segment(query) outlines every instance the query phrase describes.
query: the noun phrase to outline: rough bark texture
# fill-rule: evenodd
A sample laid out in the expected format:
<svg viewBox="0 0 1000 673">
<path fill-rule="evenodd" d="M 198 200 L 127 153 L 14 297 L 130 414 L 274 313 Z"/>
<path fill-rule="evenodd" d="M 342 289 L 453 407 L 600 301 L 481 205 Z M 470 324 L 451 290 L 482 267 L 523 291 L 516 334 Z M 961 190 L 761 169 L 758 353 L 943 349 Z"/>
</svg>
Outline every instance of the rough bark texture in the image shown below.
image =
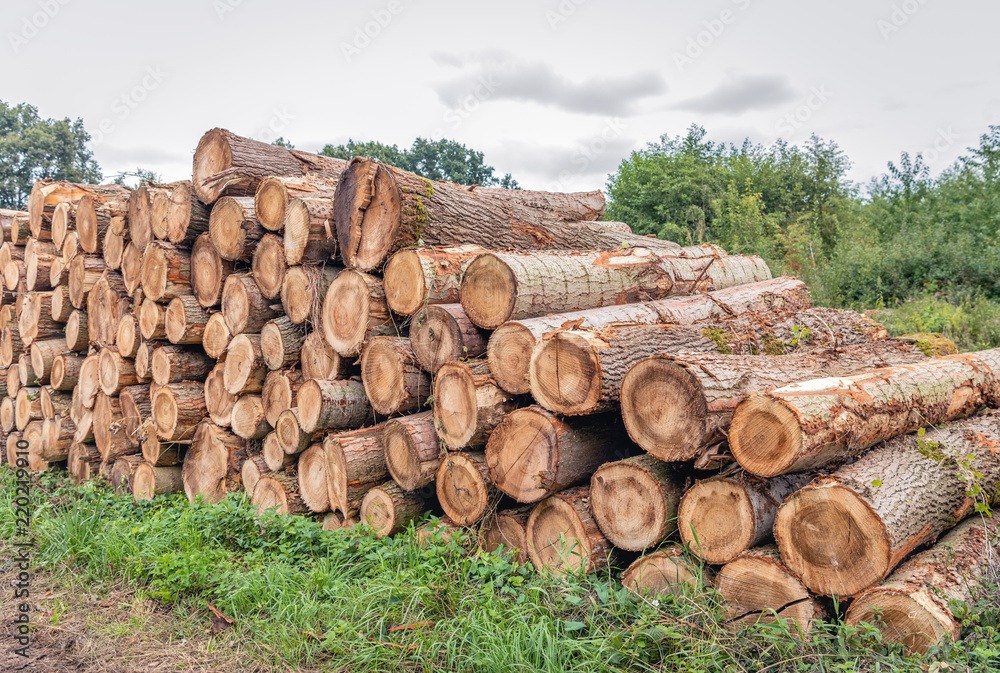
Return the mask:
<svg viewBox="0 0 1000 673">
<path fill-rule="evenodd" d="M 518 407 L 521 400 L 497 386 L 488 364 L 482 360 L 446 362 L 440 367 L 434 380 L 434 412 L 436 429 L 440 438 L 450 450 L 457 450 L 470 446 L 483 446 L 493 430 L 503 417 Z"/>
<path fill-rule="evenodd" d="M 441 447 L 434 428 L 432 413 L 430 411 L 386 421 L 382 438 L 387 468 L 394 481 L 406 491 L 414 491 L 433 482 L 441 457 Z"/>
<path fill-rule="evenodd" d="M 283 248 L 287 264 L 300 264 L 305 260 L 322 261 L 331 259 L 337 251 L 337 243 L 335 227 L 333 220 L 333 198 L 299 198 L 290 202 L 284 224 L 284 233 Z"/>
<path fill-rule="evenodd" d="M 381 438 L 383 425 L 326 435 L 323 443 L 326 466 L 327 485 L 331 507 L 340 512 L 345 518 L 356 517 L 360 510 L 361 502 L 368 491 L 390 479 Z"/>
<path fill-rule="evenodd" d="M 447 361 L 480 357 L 486 353 L 489 333 L 473 325 L 459 304 L 441 304 L 419 309 L 411 319 L 409 335 L 414 354 L 421 368 L 432 374 L 436 373 L 442 364 Z"/>
<path fill-rule="evenodd" d="M 401 315 L 411 315 L 426 305 L 458 303 L 462 275 L 470 262 L 477 256 L 487 251 L 478 245 L 459 246 L 403 249 L 393 254 L 386 264 L 384 272 L 387 304 L 391 310 Z"/>
<path fill-rule="evenodd" d="M 216 365 L 216 361 L 197 351 L 188 349 L 182 346 L 174 346 L 162 345 L 154 348 L 151 364 L 151 372 L 153 381 L 160 386 L 185 381 L 203 381 Z"/>
<path fill-rule="evenodd" d="M 677 510 L 682 490 L 671 466 L 648 455 L 642 455 L 602 465 L 593 475 L 590 482 L 591 506 L 593 516 L 604 535 L 614 546 L 631 551 L 641 551 L 657 544 L 677 530 Z"/>
<path fill-rule="evenodd" d="M 50 375 L 50 381 L 52 386 L 55 390 L 68 391 L 72 391 L 76 386 L 79 379 L 80 369 L 84 358 L 69 354 L 59 354 L 53 360 L 52 371 Z"/>
<path fill-rule="evenodd" d="M 223 499 L 227 493 L 240 490 L 241 486 L 241 470 L 243 462 L 247 459 L 246 442 L 208 421 L 204 421 L 197 428 L 191 445 L 185 456 L 182 474 L 185 493 L 192 503 L 199 494 L 210 502 L 217 502 Z"/>
<path fill-rule="evenodd" d="M 147 462 L 141 462 L 136 468 L 132 476 L 132 494 L 136 500 L 149 500 L 158 495 L 177 493 L 183 491 L 182 467 L 178 465 L 166 466 L 154 466 Z"/>
<path fill-rule="evenodd" d="M 355 380 L 330 381 L 313 379 L 304 383 L 297 393 L 296 399 L 300 424 L 304 431 L 311 433 L 319 430 L 345 428 L 357 428 L 374 420 L 371 404 L 365 394 L 364 386 Z"/>
<path fill-rule="evenodd" d="M 328 344 L 342 356 L 359 355 L 370 337 L 383 335 L 396 335 L 397 328 L 386 304 L 383 284 L 380 278 L 354 270 L 347 270 L 338 274 L 330 284 L 323 301 L 322 316 L 322 330 Z"/>
<path fill-rule="evenodd" d="M 412 413 L 418 411 L 428 401 L 431 391 L 431 379 L 419 366 L 411 348 L 409 338 L 381 336 L 370 339 L 366 345 L 361 360 L 361 373 L 365 391 L 375 412 L 386 415 Z"/>
<path fill-rule="evenodd" d="M 547 498 L 534 508 L 527 523 L 526 530 L 529 557 L 537 570 L 549 570 L 555 572 L 583 572 L 588 574 L 604 568 L 610 560 L 612 545 L 601 533 L 591 513 L 590 506 L 590 487 L 578 486 L 563 491 Z"/>
<path fill-rule="evenodd" d="M 364 497 L 360 506 L 359 519 L 361 524 L 371 526 L 377 537 L 384 537 L 403 530 L 409 522 L 420 516 L 426 508 L 425 500 L 419 493 L 403 491 L 396 483 L 390 481 L 380 486 L 371 489 Z"/>
<path fill-rule="evenodd" d="M 179 246 L 161 241 L 154 241 L 148 245 L 144 251 L 140 268 L 141 287 L 146 298 L 159 302 L 166 302 L 176 297 L 191 296 L 191 256 L 188 250 Z"/>
</svg>

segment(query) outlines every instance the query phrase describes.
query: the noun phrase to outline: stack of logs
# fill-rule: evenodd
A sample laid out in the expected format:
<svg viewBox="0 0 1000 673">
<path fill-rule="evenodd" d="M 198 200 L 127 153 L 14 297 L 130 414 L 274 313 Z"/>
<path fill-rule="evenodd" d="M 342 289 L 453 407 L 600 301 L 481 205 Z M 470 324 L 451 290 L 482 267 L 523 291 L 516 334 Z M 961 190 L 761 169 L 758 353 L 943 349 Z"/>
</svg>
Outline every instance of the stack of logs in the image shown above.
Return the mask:
<svg viewBox="0 0 1000 673">
<path fill-rule="evenodd" d="M 380 536 L 398 533 L 429 510 L 444 516 L 422 530 L 471 528 L 483 549 L 505 547 L 540 568 L 593 572 L 642 551 L 621 575 L 626 587 L 654 596 L 709 581 L 730 601 L 733 622 L 788 618 L 805 632 L 829 610 L 824 597 L 852 598 L 847 621 L 879 621 L 886 637 L 919 650 L 959 631 L 954 601 L 971 602 L 974 580 L 997 570 L 998 524 L 974 516 L 1000 481 L 1000 416 L 982 410 L 1000 405 L 1000 351 L 941 356 L 914 339 L 890 339 L 882 326 L 858 313 L 813 307 L 805 284 L 791 277 L 773 278 L 762 259 L 634 235 L 625 224 L 600 221 L 605 205 L 601 192 L 565 194 L 461 186 L 426 179 L 368 159 L 341 160 L 268 145 L 213 128 L 197 144 L 192 181 L 127 187 L 40 181 L 32 189 L 27 212 L 1 211 L 0 415 L 8 462 L 37 471 L 62 462 L 77 481 L 101 477 L 143 499 L 174 491 L 216 502 L 231 492 L 245 490 L 259 510 L 320 516 L 328 530 L 367 524 Z"/>
</svg>

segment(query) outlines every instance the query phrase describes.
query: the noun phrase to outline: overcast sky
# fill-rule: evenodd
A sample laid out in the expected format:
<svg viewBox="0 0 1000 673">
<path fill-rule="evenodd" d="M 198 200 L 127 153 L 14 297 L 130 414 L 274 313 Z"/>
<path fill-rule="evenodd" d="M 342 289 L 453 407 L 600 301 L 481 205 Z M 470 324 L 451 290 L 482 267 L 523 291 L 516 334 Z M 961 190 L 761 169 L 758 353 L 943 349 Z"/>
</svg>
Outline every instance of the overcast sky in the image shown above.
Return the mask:
<svg viewBox="0 0 1000 673">
<path fill-rule="evenodd" d="M 309 152 L 349 138 L 410 145 L 416 136 L 453 138 L 483 152 L 499 174 L 511 172 L 525 187 L 545 189 L 600 189 L 623 157 L 664 135 L 682 135 L 692 122 L 705 126 L 712 140 L 770 142 L 780 137 L 798 145 L 813 132 L 839 143 L 854 162 L 851 178 L 865 182 L 903 151 L 923 151 L 935 174 L 972 146 L 990 123 L 1000 123 L 1000 55 L 996 33 L 1000 20 L 1000 3 L 987 0 L 843 0 L 823 3 L 788 0 L 633 1 L 559 0 L 484 2 L 429 0 L 323 1 L 317 0 L 171 0 L 167 2 L 88 0 L 4 0 L 0 8 L 5 43 L 0 48 L 0 101 L 34 103 L 44 117 L 83 117 L 97 158 L 107 175 L 141 166 L 172 180 L 190 177 L 192 152 L 203 132 L 218 125 L 266 141 L 280 135 Z"/>
</svg>

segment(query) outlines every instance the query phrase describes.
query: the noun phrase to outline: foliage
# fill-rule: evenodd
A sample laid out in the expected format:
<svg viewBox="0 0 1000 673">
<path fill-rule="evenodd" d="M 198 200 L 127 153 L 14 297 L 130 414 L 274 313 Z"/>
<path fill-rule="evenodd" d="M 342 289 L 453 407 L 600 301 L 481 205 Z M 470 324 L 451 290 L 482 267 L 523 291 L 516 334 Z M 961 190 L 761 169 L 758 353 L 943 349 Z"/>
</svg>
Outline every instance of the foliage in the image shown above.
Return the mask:
<svg viewBox="0 0 1000 673">
<path fill-rule="evenodd" d="M 162 183 L 162 177 L 154 171 L 138 167 L 133 171 L 124 171 L 116 175 L 113 179 L 113 184 L 136 186 L 144 182 L 158 183 Z"/>
<path fill-rule="evenodd" d="M 287 141 L 282 137 L 278 137 L 278 138 L 271 142 L 271 145 L 283 147 L 289 149 L 295 149 L 294 145 L 291 142 Z"/>
<path fill-rule="evenodd" d="M 376 141 L 356 142 L 351 139 L 345 144 L 335 146 L 327 145 L 320 151 L 322 155 L 346 159 L 361 156 L 372 158 L 432 180 L 443 180 L 465 185 L 495 186 L 515 189 L 520 187 L 510 174 L 499 177 L 495 176 L 493 167 L 485 164 L 484 154 L 452 140 L 443 139 L 435 141 L 417 137 L 410 149 L 400 150 L 397 145 L 386 145 Z"/>
<path fill-rule="evenodd" d="M 75 121 L 40 118 L 36 107 L 24 103 L 13 106 L 0 100 L 0 207 L 23 209 L 34 182 L 46 178 L 82 183 L 93 183 L 101 180 L 101 171 L 86 144 L 91 137 L 84 128 L 82 118 Z"/>
<path fill-rule="evenodd" d="M 954 341 L 959 351 L 979 350 L 1000 347 L 1000 303 L 990 301 L 978 294 L 970 298 L 960 298 L 950 302 L 934 295 L 922 294 L 912 299 L 888 309 L 878 309 L 870 312 L 871 317 L 884 324 L 892 336 L 898 336 L 921 333 L 939 333 Z"/>
</svg>

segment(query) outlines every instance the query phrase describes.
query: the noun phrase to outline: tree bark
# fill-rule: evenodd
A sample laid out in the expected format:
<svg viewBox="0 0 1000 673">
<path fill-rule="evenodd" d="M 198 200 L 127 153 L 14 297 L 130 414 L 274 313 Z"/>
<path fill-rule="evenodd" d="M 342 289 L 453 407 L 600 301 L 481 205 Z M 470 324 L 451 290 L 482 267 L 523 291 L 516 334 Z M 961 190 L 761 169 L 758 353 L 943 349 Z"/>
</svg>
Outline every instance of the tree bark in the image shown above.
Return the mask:
<svg viewBox="0 0 1000 673">
<path fill-rule="evenodd" d="M 412 350 L 409 339 L 398 337 L 378 336 L 368 340 L 361 358 L 362 381 L 372 407 L 378 413 L 386 415 L 414 413 L 427 403 L 431 393 L 431 378 L 420 369 Z"/>
<path fill-rule="evenodd" d="M 268 373 L 263 384 L 261 395 L 266 418 L 270 424 L 276 426 L 278 416 L 284 411 L 293 408 L 296 395 L 304 382 L 301 372 L 293 370 L 277 370 Z"/>
<path fill-rule="evenodd" d="M 852 457 L 876 443 L 913 430 L 966 416 L 987 405 L 995 406 L 999 400 L 1000 383 L 995 372 L 1000 372 L 1000 349 L 935 358 L 915 364 L 870 370 L 849 376 L 815 379 L 793 384 L 765 393 L 752 394 L 739 404 L 734 412 L 729 434 L 731 450 L 742 467 L 755 474 L 766 476 L 805 470 Z"/>
<path fill-rule="evenodd" d="M 519 406 L 520 400 L 497 385 L 485 360 L 448 361 L 440 367 L 434 380 L 434 400 L 433 409 L 437 433 L 448 449 L 457 450 L 467 447 L 485 445 L 491 433 L 504 417 Z"/>
<path fill-rule="evenodd" d="M 203 382 L 209 373 L 216 366 L 216 361 L 197 351 L 190 350 L 182 346 L 169 345 L 162 345 L 154 348 L 150 369 L 153 381 L 160 386 L 185 381 L 194 381 Z"/>
<path fill-rule="evenodd" d="M 36 376 L 30 363 L 30 356 L 28 352 L 22 352 L 19 356 L 18 361 L 19 380 L 23 385 L 34 386 L 39 386 L 42 382 Z"/>
<path fill-rule="evenodd" d="M 397 327 L 386 304 L 383 284 L 380 278 L 354 270 L 344 270 L 331 282 L 324 298 L 322 312 L 322 329 L 328 344 L 342 356 L 359 355 L 370 337 L 397 334 Z"/>
<path fill-rule="evenodd" d="M 231 425 L 233 432 L 244 439 L 251 440 L 262 439 L 272 431 L 272 427 L 265 418 L 260 396 L 246 394 L 239 397 L 234 405 L 231 420 Z"/>
<path fill-rule="evenodd" d="M 177 296 L 170 301 L 164 316 L 164 330 L 169 341 L 174 344 L 201 344 L 209 317 L 194 296 Z"/>
<path fill-rule="evenodd" d="M 331 381 L 312 379 L 307 381 L 299 388 L 296 398 L 300 424 L 303 430 L 309 433 L 327 429 L 351 429 L 360 427 L 374 420 L 371 404 L 365 394 L 364 386 L 355 380 L 347 380 Z"/>
<path fill-rule="evenodd" d="M 32 236 L 45 240 L 51 240 L 51 219 L 56 206 L 61 203 L 77 204 L 83 197 L 93 194 L 102 194 L 108 190 L 119 191 L 121 187 L 114 185 L 100 185 L 80 184 L 49 179 L 44 179 L 35 182 L 29 195 L 27 204 L 29 217 L 28 225 Z"/>
<path fill-rule="evenodd" d="M 261 392 L 268 369 L 264 363 L 260 343 L 260 334 L 237 334 L 230 343 L 227 352 L 224 371 L 224 384 L 227 391 L 235 395 Z"/>
<path fill-rule="evenodd" d="M 448 361 L 480 357 L 486 353 L 490 333 L 475 326 L 468 318 L 460 304 L 439 304 L 420 309 L 412 316 L 409 334 L 414 354 L 420 367 L 434 375 L 443 363 Z"/>
<path fill-rule="evenodd" d="M 72 391 L 76 386 L 78 381 L 83 358 L 70 354 L 61 353 L 53 358 L 52 370 L 50 376 L 50 382 L 54 390 L 67 391 Z"/>
<path fill-rule="evenodd" d="M 688 554 L 684 547 L 676 543 L 670 543 L 652 553 L 643 555 L 631 564 L 621 575 L 622 585 L 631 592 L 648 599 L 659 599 L 693 589 L 698 590 L 711 582 L 712 572 L 708 567 L 700 567 Z"/>
<path fill-rule="evenodd" d="M 132 476 L 132 492 L 135 500 L 150 500 L 155 496 L 175 493 L 183 491 L 182 467 L 178 465 L 168 466 L 155 466 L 143 461 L 136 468 Z"/>
<path fill-rule="evenodd" d="M 271 371 L 291 366 L 299 362 L 303 339 L 303 330 L 295 325 L 285 316 L 281 316 L 270 321 L 262 327 L 260 344 L 264 363 Z"/>
<path fill-rule="evenodd" d="M 137 454 L 120 456 L 113 461 L 103 461 L 101 467 L 102 471 L 109 466 L 108 479 L 113 487 L 115 492 L 120 495 L 130 494 L 132 490 L 131 482 L 135 469 L 142 461 L 142 456 Z"/>
<path fill-rule="evenodd" d="M 323 442 L 328 494 L 332 509 L 340 511 L 344 518 L 356 517 L 364 497 L 371 489 L 387 481 L 390 477 L 386 464 L 382 438 L 383 424 L 326 435 Z"/>
<path fill-rule="evenodd" d="M 252 274 L 246 273 L 234 273 L 227 277 L 223 291 L 222 306 L 222 312 L 231 335 L 237 335 L 245 332 L 250 333 L 259 333 L 264 324 L 278 316 L 278 312 L 271 308 L 269 301 L 262 295 L 253 278 Z"/>
<path fill-rule="evenodd" d="M 41 405 L 44 419 L 52 419 L 61 416 L 66 416 L 70 409 L 72 398 L 71 394 L 53 390 L 50 386 L 42 386 L 40 394 Z"/>
<path fill-rule="evenodd" d="M 206 406 L 212 422 L 221 427 L 227 427 L 231 425 L 232 410 L 238 397 L 226 391 L 224 384 L 224 363 L 218 363 L 205 379 L 204 390 Z"/>
<path fill-rule="evenodd" d="M 89 480 L 97 475 L 101 460 L 100 453 L 94 444 L 74 443 L 67 459 L 67 470 L 73 479 L 74 483 L 79 484 Z"/>
<path fill-rule="evenodd" d="M 425 486 L 434 480 L 441 458 L 441 448 L 434 429 L 432 412 L 429 411 L 386 421 L 382 437 L 387 468 L 394 481 L 404 490 L 413 491 Z"/>
<path fill-rule="evenodd" d="M 222 259 L 231 261 L 250 262 L 257 243 L 267 232 L 254 217 L 253 197 L 231 197 L 227 196 L 219 199 L 212 207 L 209 224 L 209 234 L 216 250 Z"/>
<path fill-rule="evenodd" d="M 166 302 L 176 297 L 191 296 L 191 257 L 189 251 L 176 245 L 160 241 L 153 241 L 144 249 L 140 270 L 140 282 L 145 298 L 160 302 Z"/>
<path fill-rule="evenodd" d="M 557 572 L 582 572 L 589 574 L 605 567 L 610 560 L 612 545 L 601 533 L 590 511 L 590 487 L 578 486 L 553 495 L 540 502 L 531 513 L 526 528 L 526 534 L 529 556 L 536 569 Z"/>
<path fill-rule="evenodd" d="M 335 226 L 333 219 L 333 198 L 297 198 L 289 204 L 284 224 L 284 235 L 283 246 L 285 259 L 289 265 L 300 264 L 307 261 L 329 261 L 337 252 L 337 242 Z"/>
<path fill-rule="evenodd" d="M 490 482 L 484 453 L 480 451 L 443 453 L 435 477 L 435 483 L 438 500 L 446 515 L 458 525 L 465 526 L 474 524 L 482 519 L 491 505 L 496 505 L 501 494 Z"/>
<path fill-rule="evenodd" d="M 608 540 L 617 547 L 630 551 L 641 551 L 656 545 L 677 530 L 677 511 L 682 492 L 678 477 L 669 465 L 648 455 L 643 455 L 605 464 L 594 473 L 590 483 L 591 507 L 594 519 Z"/>
<path fill-rule="evenodd" d="M 970 611 L 1000 571 L 1000 527 L 996 518 L 973 516 L 957 526 L 933 547 L 914 556 L 900 567 L 883 583 L 859 596 L 851 605 L 845 617 L 846 623 L 853 626 L 865 622 L 877 625 L 886 643 L 900 643 L 911 653 L 925 653 L 929 648 L 945 639 L 957 640 L 962 630 L 963 612 Z"/>
<path fill-rule="evenodd" d="M 299 491 L 304 502 L 309 511 L 318 513 L 330 510 L 330 504 L 325 467 L 324 450 L 322 444 L 315 444 L 303 451 L 299 457 L 297 470 Z"/>
<path fill-rule="evenodd" d="M 341 270 L 337 267 L 313 264 L 288 267 L 285 274 L 280 295 L 282 307 L 291 321 L 296 324 L 308 323 L 318 328 L 322 326 L 322 310 L 323 300 L 332 281 Z"/>
<path fill-rule="evenodd" d="M 207 308 L 218 305 L 222 298 L 222 291 L 225 280 L 233 271 L 233 262 L 223 259 L 215 249 L 208 232 L 199 235 L 194 241 L 191 252 L 191 289 L 201 306 Z"/>
<path fill-rule="evenodd" d="M 288 209 L 294 199 L 325 199 L 330 201 L 332 219 L 332 202 L 339 176 L 338 172 L 333 175 L 325 176 L 269 176 L 260 181 L 254 195 L 256 217 L 263 227 L 271 231 L 279 231 L 288 228 Z M 335 238 L 335 231 L 331 223 L 330 236 Z M 346 168 L 346 160 L 342 167 Z"/>
<path fill-rule="evenodd" d="M 504 492 L 522 503 L 538 502 L 552 494 L 590 477 L 598 466 L 610 460 L 626 457 L 623 453 L 630 444 L 623 427 L 612 418 L 598 415 L 579 419 L 560 419 L 535 405 L 516 410 L 507 415 L 493 431 L 486 446 L 486 457 L 493 483 Z"/>
<path fill-rule="evenodd" d="M 894 438 L 829 476 L 819 477 L 811 485 L 790 496 L 775 517 L 774 533 L 785 563 L 811 590 L 824 595 L 853 596 L 879 582 L 912 551 L 932 541 L 978 507 L 985 508 L 1000 481 L 1000 418 L 993 412 L 928 431 L 924 437 L 909 435 Z"/>
<path fill-rule="evenodd" d="M 418 493 L 405 491 L 392 481 L 373 488 L 363 498 L 359 514 L 360 524 L 371 526 L 376 537 L 383 537 L 402 531 L 409 522 L 421 516 L 426 508 L 425 498 Z"/>
<path fill-rule="evenodd" d="M 384 275 L 387 304 L 392 311 L 401 315 L 411 315 L 427 305 L 459 303 L 461 276 L 473 259 L 488 250 L 476 245 L 461 245 L 463 246 L 410 248 L 399 250 L 391 256 L 385 266 Z"/>
<path fill-rule="evenodd" d="M 207 415 L 203 386 L 196 382 L 183 382 L 159 386 L 152 396 L 152 416 L 159 439 L 167 441 L 177 441 L 191 438 L 201 422 Z"/>
<path fill-rule="evenodd" d="M 254 489 L 251 501 L 257 509 L 257 514 L 262 516 L 266 511 L 277 508 L 277 514 L 283 515 L 292 514 L 303 514 L 309 511 L 299 490 L 295 469 L 277 472 L 273 471 L 260 477 Z"/>
<path fill-rule="evenodd" d="M 185 455 L 182 473 L 185 494 L 192 503 L 199 494 L 208 502 L 217 502 L 223 499 L 227 493 L 240 490 L 241 486 L 241 470 L 243 462 L 247 459 L 246 442 L 241 439 L 208 421 L 203 421 L 196 430 L 191 446 Z"/>
</svg>

